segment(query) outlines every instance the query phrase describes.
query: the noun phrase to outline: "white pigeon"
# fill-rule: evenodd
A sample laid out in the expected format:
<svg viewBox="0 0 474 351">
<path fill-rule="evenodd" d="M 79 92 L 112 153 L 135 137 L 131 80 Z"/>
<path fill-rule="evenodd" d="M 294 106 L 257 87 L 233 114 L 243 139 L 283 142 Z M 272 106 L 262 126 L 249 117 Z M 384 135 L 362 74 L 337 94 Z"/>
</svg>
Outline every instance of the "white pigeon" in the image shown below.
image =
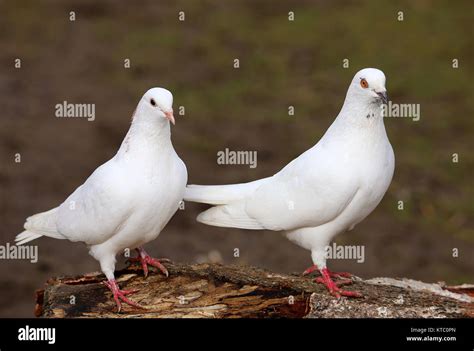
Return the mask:
<svg viewBox="0 0 474 351">
<path fill-rule="evenodd" d="M 173 148 L 170 137 L 170 123 L 175 123 L 172 106 L 173 96 L 168 90 L 161 88 L 152 88 L 146 92 L 139 102 L 132 118 L 131 126 L 116 155 L 101 166 L 58 207 L 29 217 L 24 225 L 25 231 L 16 236 L 16 244 L 20 245 L 43 236 L 59 239 L 67 239 L 74 242 L 84 242 L 90 249 L 89 253 L 100 262 L 101 269 L 109 281 L 105 283 L 112 292 L 119 311 L 122 309 L 120 300 L 133 306 L 141 307 L 124 296 L 136 291 L 120 290 L 114 276 L 116 254 L 128 248 L 138 250 L 139 255 L 136 260 L 141 262 L 146 277 L 148 271 L 147 264 L 157 267 L 168 277 L 168 271 L 158 260 L 152 258 L 142 249 L 143 245 L 155 239 L 178 209 L 184 194 L 187 178 L 186 167 Z"/>
<path fill-rule="evenodd" d="M 366 68 L 357 73 L 349 86 L 344 104 L 338 116 L 317 144 L 294 160 L 273 176 L 247 183 L 228 185 L 189 185 L 186 189 L 184 200 L 216 205 L 198 215 L 197 220 L 207 225 L 255 230 L 283 231 L 289 240 L 310 251 L 314 265 L 306 270 L 304 275 L 319 269 L 322 277 L 315 280 L 326 285 L 331 294 L 338 296 L 361 296 L 355 292 L 342 290 L 338 286 L 351 281 L 346 280 L 335 283 L 330 277 L 351 276 L 347 273 L 337 273 L 329 271 L 326 266 L 326 248 L 337 233 L 352 229 L 375 209 L 383 197 L 391 182 L 394 170 L 394 154 L 386 133 L 382 116 L 382 104 L 387 103 L 384 73 L 378 69 Z"/>
</svg>

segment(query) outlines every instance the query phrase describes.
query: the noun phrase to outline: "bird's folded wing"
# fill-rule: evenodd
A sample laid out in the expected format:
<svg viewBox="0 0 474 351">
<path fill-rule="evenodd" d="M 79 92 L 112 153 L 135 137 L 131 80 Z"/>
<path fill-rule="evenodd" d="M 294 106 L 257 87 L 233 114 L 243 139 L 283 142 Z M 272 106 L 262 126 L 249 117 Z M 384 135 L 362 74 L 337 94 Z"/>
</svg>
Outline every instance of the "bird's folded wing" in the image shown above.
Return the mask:
<svg viewBox="0 0 474 351">
<path fill-rule="evenodd" d="M 197 187 L 195 195 L 201 199 L 207 198 L 213 200 L 219 199 L 225 201 L 198 201 L 213 204 L 220 204 L 200 214 L 197 219 L 205 224 L 217 226 L 250 229 L 288 230 L 305 227 L 315 227 L 330 222 L 339 216 L 355 196 L 359 186 L 357 177 L 345 171 L 344 165 L 340 163 L 340 155 L 328 152 L 318 143 L 315 147 L 305 152 L 287 165 L 282 170 L 272 177 L 249 183 L 232 186 L 211 187 L 212 192 L 207 192 L 208 187 Z M 237 190 L 241 191 L 242 196 L 236 196 Z"/>
<path fill-rule="evenodd" d="M 115 166 L 110 161 L 97 169 L 87 180 L 84 184 L 75 190 L 58 209 L 58 231 L 69 240 L 84 242 L 89 245 L 96 245 L 104 242 L 118 232 L 127 220 L 133 211 L 132 193 L 125 177 L 120 176 L 121 172 L 113 167 Z"/>
<path fill-rule="evenodd" d="M 299 177 L 290 175 L 281 177 L 276 176 L 258 187 L 253 193 L 243 199 L 223 205 L 212 207 L 198 216 L 198 221 L 211 225 L 217 226 L 250 229 L 289 230 L 304 227 L 315 227 L 330 222 L 340 215 L 353 198 L 357 190 L 356 183 L 321 177 L 319 180 L 306 177 Z"/>
</svg>

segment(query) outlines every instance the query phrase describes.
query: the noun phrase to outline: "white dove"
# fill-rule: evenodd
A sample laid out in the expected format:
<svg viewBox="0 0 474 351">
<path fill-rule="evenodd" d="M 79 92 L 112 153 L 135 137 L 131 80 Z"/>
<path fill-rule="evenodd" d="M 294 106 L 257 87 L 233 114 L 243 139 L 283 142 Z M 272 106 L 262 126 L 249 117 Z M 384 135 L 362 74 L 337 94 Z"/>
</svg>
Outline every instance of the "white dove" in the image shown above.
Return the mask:
<svg viewBox="0 0 474 351">
<path fill-rule="evenodd" d="M 310 251 L 314 265 L 306 270 L 305 275 L 319 269 L 322 277 L 315 281 L 325 284 L 331 294 L 338 296 L 362 296 L 356 292 L 342 290 L 339 285 L 351 282 L 346 280 L 334 282 L 331 277 L 351 276 L 347 273 L 337 273 L 329 271 L 326 266 L 326 248 L 337 233 L 352 229 L 375 209 L 383 197 L 390 184 L 394 170 L 394 154 L 386 133 L 382 116 L 382 104 L 387 102 L 384 73 L 378 69 L 366 68 L 357 73 L 349 86 L 344 104 L 338 116 L 317 144 L 294 160 L 273 176 L 247 183 L 216 186 L 189 185 L 186 189 L 184 200 L 216 205 L 198 215 L 197 221 L 213 226 L 260 230 L 283 231 L 289 240 Z"/>
<path fill-rule="evenodd" d="M 172 106 L 173 96 L 168 90 L 161 88 L 152 88 L 146 92 L 139 102 L 132 118 L 131 126 L 116 155 L 101 166 L 58 207 L 29 217 L 24 225 L 25 230 L 14 239 L 20 245 L 43 236 L 59 239 L 67 239 L 74 242 L 85 242 L 90 249 L 89 253 L 100 262 L 101 269 L 107 278 L 107 287 L 111 290 L 119 312 L 121 308 L 121 301 L 136 307 L 141 307 L 125 296 L 137 290 L 120 290 L 114 276 L 116 254 L 128 248 L 138 250 L 139 255 L 136 260 L 141 262 L 146 277 L 148 270 L 147 264 L 157 267 L 168 277 L 168 271 L 157 259 L 153 259 L 141 247 L 156 238 L 177 210 L 182 199 L 187 181 L 187 172 L 186 167 L 173 148 L 170 137 L 170 122 L 175 123 Z"/>
</svg>

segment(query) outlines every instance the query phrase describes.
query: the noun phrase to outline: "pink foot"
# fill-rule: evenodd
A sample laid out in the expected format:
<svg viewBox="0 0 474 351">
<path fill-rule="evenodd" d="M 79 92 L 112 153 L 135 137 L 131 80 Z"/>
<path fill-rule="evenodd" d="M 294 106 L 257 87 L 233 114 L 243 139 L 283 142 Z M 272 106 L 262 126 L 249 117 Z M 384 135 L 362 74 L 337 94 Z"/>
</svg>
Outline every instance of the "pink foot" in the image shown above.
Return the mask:
<svg viewBox="0 0 474 351">
<path fill-rule="evenodd" d="M 120 289 L 115 279 L 113 279 L 103 283 L 111 290 L 112 294 L 113 292 L 113 297 L 117 305 L 118 311 L 119 312 L 121 312 L 121 300 L 125 303 L 134 307 L 140 308 L 144 308 L 143 307 L 136 303 L 128 299 L 126 296 L 137 292 L 139 291 L 138 289 L 126 290 L 120 290 Z"/>
<path fill-rule="evenodd" d="M 148 275 L 148 264 L 157 268 L 167 277 L 169 276 L 169 272 L 166 268 L 160 261 L 165 262 L 170 262 L 170 260 L 166 259 L 156 259 L 148 255 L 145 250 L 141 248 L 137 248 L 138 253 L 138 257 L 134 258 L 130 258 L 126 261 L 133 262 L 140 262 L 146 278 Z"/>
<path fill-rule="evenodd" d="M 352 277 L 352 274 L 347 272 L 331 272 L 328 268 L 324 268 L 320 270 L 315 264 L 304 271 L 302 275 L 307 275 L 315 271 L 319 271 L 321 273 L 321 277 L 316 277 L 315 282 L 323 284 L 327 287 L 330 293 L 338 298 L 342 296 L 353 297 L 362 297 L 361 293 L 346 290 L 342 290 L 339 286 L 345 285 L 352 284 L 352 280 L 348 279 L 345 279 L 337 281 L 333 281 L 332 278 L 339 278 L 343 277 L 348 278 Z"/>
<path fill-rule="evenodd" d="M 329 290 L 330 294 L 338 298 L 342 296 L 351 297 L 363 297 L 360 293 L 352 291 L 342 290 L 344 289 L 339 288 L 339 285 L 343 285 L 348 283 L 348 282 L 352 283 L 352 281 L 347 280 L 343 280 L 338 282 L 334 282 L 331 278 L 331 276 L 327 268 L 323 268 L 320 272 L 322 276 L 316 279 L 316 282 L 324 284 L 327 288 Z"/>
</svg>

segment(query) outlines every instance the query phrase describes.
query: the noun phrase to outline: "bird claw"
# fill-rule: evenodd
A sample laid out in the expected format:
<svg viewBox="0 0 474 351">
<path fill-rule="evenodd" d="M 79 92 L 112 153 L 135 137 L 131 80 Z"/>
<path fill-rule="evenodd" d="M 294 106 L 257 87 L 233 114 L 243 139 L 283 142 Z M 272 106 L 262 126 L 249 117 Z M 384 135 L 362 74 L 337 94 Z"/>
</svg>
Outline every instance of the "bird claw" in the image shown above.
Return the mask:
<svg viewBox="0 0 474 351">
<path fill-rule="evenodd" d="M 105 286 L 111 290 L 112 294 L 117 306 L 117 312 L 120 313 L 122 308 L 122 306 L 121 301 L 131 306 L 138 308 L 143 309 L 144 307 L 137 303 L 127 298 L 126 295 L 129 295 L 135 293 L 139 291 L 138 289 L 125 290 L 121 290 L 118 285 L 115 279 L 113 279 L 106 282 L 103 282 Z"/>
<path fill-rule="evenodd" d="M 157 268 L 167 277 L 169 277 L 169 273 L 167 269 L 164 265 L 162 265 L 160 261 L 164 261 L 161 259 L 156 259 L 149 256 L 146 256 L 145 261 L 146 262 L 145 265 L 147 264 Z M 146 270 L 146 272 L 144 268 L 145 273 L 145 276 L 147 276 L 148 270 Z"/>
<path fill-rule="evenodd" d="M 169 277 L 169 273 L 165 266 L 160 262 L 171 262 L 171 260 L 165 258 L 157 259 L 154 258 L 148 255 L 144 249 L 140 248 L 137 249 L 138 253 L 138 257 L 132 258 L 127 259 L 127 262 L 139 262 L 141 263 L 145 278 L 148 276 L 148 265 L 158 268 L 166 277 Z"/>
<path fill-rule="evenodd" d="M 340 295 L 347 297 L 362 298 L 363 298 L 363 295 L 360 293 L 355 291 L 341 290 L 343 289 L 339 290 Z"/>
<path fill-rule="evenodd" d="M 140 289 L 132 289 L 130 290 L 121 290 L 121 292 L 124 296 L 136 293 L 140 291 Z"/>
<path fill-rule="evenodd" d="M 324 268 L 320 270 L 318 269 L 316 265 L 313 266 L 304 271 L 303 275 L 306 275 L 318 270 L 321 272 L 321 277 L 315 278 L 315 282 L 323 284 L 326 286 L 331 295 L 336 296 L 334 297 L 339 298 L 342 296 L 360 298 L 364 296 L 358 292 L 352 291 L 342 290 L 339 286 L 352 284 L 354 282 L 350 279 L 345 279 L 334 281 L 331 278 L 352 277 L 352 274 L 345 272 L 331 272 L 328 268 Z"/>
<path fill-rule="evenodd" d="M 358 292 L 345 290 L 341 289 L 337 286 L 334 288 L 330 289 L 328 288 L 331 295 L 332 295 L 339 299 L 341 298 L 341 296 L 358 298 L 362 298 L 363 296 L 362 294 Z"/>
<path fill-rule="evenodd" d="M 352 278 L 353 276 L 354 275 L 348 272 L 334 272 L 330 271 L 328 272 L 330 276 L 330 277 L 339 278 L 343 277 L 346 278 Z"/>
<path fill-rule="evenodd" d="M 364 296 L 358 292 L 352 291 L 344 290 L 339 287 L 340 285 L 344 285 L 343 282 L 335 282 L 331 280 L 332 284 L 317 280 L 315 280 L 319 283 L 321 283 L 325 285 L 328 289 L 330 294 L 334 296 L 339 299 L 341 296 L 358 298 L 362 298 Z M 322 277 L 321 280 L 323 280 Z"/>
</svg>

